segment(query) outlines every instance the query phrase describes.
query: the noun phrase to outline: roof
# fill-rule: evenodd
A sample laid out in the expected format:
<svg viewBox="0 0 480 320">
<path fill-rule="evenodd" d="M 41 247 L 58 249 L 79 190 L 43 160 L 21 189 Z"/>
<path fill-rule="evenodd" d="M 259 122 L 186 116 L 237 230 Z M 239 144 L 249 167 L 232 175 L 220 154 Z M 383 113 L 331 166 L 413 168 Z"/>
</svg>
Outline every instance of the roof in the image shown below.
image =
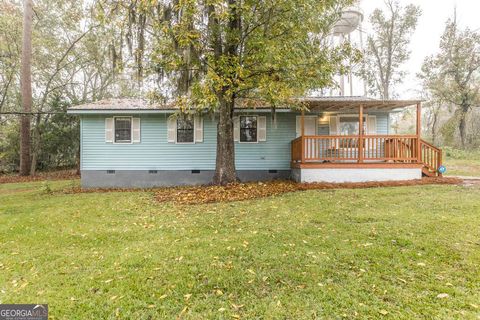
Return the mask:
<svg viewBox="0 0 480 320">
<path fill-rule="evenodd" d="M 294 99 L 306 104 L 310 111 L 320 111 L 324 112 L 335 111 L 352 111 L 358 109 L 361 105 L 366 109 L 372 110 L 393 111 L 402 108 L 415 105 L 422 102 L 421 100 L 381 100 L 364 97 L 305 97 L 305 98 Z M 166 104 L 152 103 L 145 99 L 131 98 L 121 98 L 119 99 L 107 99 L 81 105 L 73 106 L 68 109 L 68 113 L 72 114 L 95 113 L 166 113 L 179 110 L 174 104 Z M 246 100 L 239 100 L 236 109 L 243 110 L 271 110 L 272 107 L 267 102 L 257 99 L 250 99 Z M 286 105 L 281 106 L 276 106 L 276 110 L 290 111 L 293 107 Z"/>
<path fill-rule="evenodd" d="M 366 109 L 375 110 L 381 110 L 390 111 L 407 107 L 416 105 L 423 102 L 423 100 L 383 100 L 364 97 L 314 97 L 312 98 L 304 98 L 309 107 L 310 110 L 333 111 L 346 111 L 358 108 L 358 107 L 362 106 Z"/>
</svg>

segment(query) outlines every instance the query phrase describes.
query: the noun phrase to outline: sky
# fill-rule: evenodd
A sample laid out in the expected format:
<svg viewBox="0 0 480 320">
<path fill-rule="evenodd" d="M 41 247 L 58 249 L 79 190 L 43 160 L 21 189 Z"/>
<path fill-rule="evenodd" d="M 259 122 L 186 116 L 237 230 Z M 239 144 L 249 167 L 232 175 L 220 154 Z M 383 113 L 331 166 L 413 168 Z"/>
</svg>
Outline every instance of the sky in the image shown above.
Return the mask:
<svg viewBox="0 0 480 320">
<path fill-rule="evenodd" d="M 422 11 L 422 16 L 420 17 L 416 31 L 411 40 L 410 48 L 411 54 L 410 60 L 403 68 L 409 73 L 403 84 L 398 86 L 397 92 L 401 98 L 416 98 L 420 95 L 417 93 L 420 86 L 415 74 L 420 71 L 424 58 L 438 52 L 440 38 L 443 33 L 447 19 L 453 17 L 454 8 L 457 7 L 457 19 L 461 27 L 468 27 L 473 30 L 480 29 L 480 0 L 400 0 L 402 5 L 406 5 L 413 3 L 421 7 Z M 361 5 L 365 15 L 364 26 L 368 31 L 368 18 L 375 8 L 383 8 L 384 0 L 362 0 Z"/>
</svg>

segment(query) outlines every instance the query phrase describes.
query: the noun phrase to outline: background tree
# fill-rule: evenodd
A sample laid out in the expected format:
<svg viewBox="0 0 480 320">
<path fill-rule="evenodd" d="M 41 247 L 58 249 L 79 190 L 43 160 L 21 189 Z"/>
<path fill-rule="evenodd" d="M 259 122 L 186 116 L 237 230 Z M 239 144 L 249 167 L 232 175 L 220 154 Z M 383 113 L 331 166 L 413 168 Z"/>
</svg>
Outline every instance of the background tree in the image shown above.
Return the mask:
<svg viewBox="0 0 480 320">
<path fill-rule="evenodd" d="M 381 97 L 383 99 L 390 99 L 394 97 L 393 86 L 395 84 L 401 83 L 405 74 L 400 67 L 410 58 L 410 52 L 408 48 L 412 35 L 416 28 L 418 20 L 421 14 L 420 7 L 411 4 L 405 7 L 401 6 L 398 0 L 385 0 L 386 11 L 385 12 L 380 9 L 376 9 L 369 18 L 373 29 L 373 34 L 367 38 L 366 49 L 362 74 L 366 81 L 369 88 L 370 94 Z"/>
<path fill-rule="evenodd" d="M 224 184 L 236 181 L 233 127 L 234 107 L 240 100 L 247 104 L 257 102 L 268 103 L 273 107 L 285 103 L 296 104 L 292 97 L 303 96 L 311 90 L 322 88 L 332 84 L 333 75 L 340 70 L 344 58 L 352 54 L 350 47 L 330 48 L 326 38 L 334 21 L 338 18 L 339 9 L 351 1 L 284 0 L 278 1 L 229 0 L 185 1 L 172 1 L 158 2 L 114 2 L 106 1 L 101 4 L 105 16 L 123 16 L 127 20 L 128 30 L 133 23 L 137 32 L 137 61 L 143 61 L 140 56 L 146 53 L 149 39 L 147 35 L 151 35 L 152 45 L 149 57 L 150 63 L 146 69 L 161 78 L 154 91 L 155 96 L 164 101 L 173 100 L 181 109 L 183 113 L 202 112 L 212 112 L 218 117 L 216 170 L 213 183 Z"/>
<path fill-rule="evenodd" d="M 426 90 L 428 90 L 435 99 L 442 101 L 455 107 L 455 111 L 453 116 L 448 123 L 449 128 L 458 128 L 462 148 L 467 147 L 467 117 L 473 106 L 478 106 L 480 99 L 479 91 L 480 87 L 480 34 L 469 29 L 459 30 L 455 17 L 453 20 L 449 20 L 440 42 L 440 52 L 436 55 L 427 58 L 422 66 L 422 70 L 419 76 Z"/>
<path fill-rule="evenodd" d="M 28 175 L 30 171 L 31 160 L 30 157 L 31 146 L 30 139 L 30 113 L 32 110 L 32 89 L 31 70 L 32 48 L 32 34 L 33 12 L 33 4 L 32 0 L 25 0 L 24 3 L 23 34 L 22 41 L 21 68 L 21 99 L 24 113 L 21 117 L 20 136 L 20 175 Z"/>
<path fill-rule="evenodd" d="M 32 34 L 32 116 L 30 117 L 32 150 L 31 155 L 31 164 L 26 171 L 34 174 L 37 169 L 51 169 L 57 167 L 72 167 L 77 161 L 77 151 L 73 152 L 65 146 L 71 145 L 74 150 L 79 149 L 78 137 L 79 133 L 78 118 L 62 115 L 68 106 L 112 96 L 129 96 L 133 91 L 128 78 L 122 75 L 131 71 L 126 67 L 114 66 L 110 47 L 104 44 L 118 40 L 118 34 L 98 24 L 92 15 L 92 4 L 88 1 L 64 0 L 36 0 L 34 4 L 34 21 L 35 27 Z M 19 116 L 6 114 L 10 112 L 21 112 L 20 70 L 21 38 L 23 6 L 17 0 L 1 2 L 0 29 L 0 89 L 1 112 L 5 113 L 0 115 L 0 171 L 10 171 L 19 169 L 19 148 L 13 145 L 19 142 L 19 134 L 14 134 L 15 130 L 19 131 Z M 126 54 L 125 61 L 130 61 Z M 53 132 L 62 133 L 56 136 Z"/>
</svg>

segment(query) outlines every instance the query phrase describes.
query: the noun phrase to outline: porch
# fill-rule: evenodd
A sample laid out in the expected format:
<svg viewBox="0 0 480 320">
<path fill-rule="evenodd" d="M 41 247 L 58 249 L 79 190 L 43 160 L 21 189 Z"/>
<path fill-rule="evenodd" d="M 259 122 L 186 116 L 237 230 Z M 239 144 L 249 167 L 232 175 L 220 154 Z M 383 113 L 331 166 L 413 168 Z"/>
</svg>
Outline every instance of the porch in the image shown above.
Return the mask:
<svg viewBox="0 0 480 320">
<path fill-rule="evenodd" d="M 438 170 L 442 163 L 442 151 L 429 143 L 421 139 L 421 101 L 392 101 L 362 100 L 340 101 L 321 99 L 315 103 L 309 102 L 309 111 L 319 112 L 342 111 L 350 113 L 356 111 L 358 118 L 354 126 L 356 134 L 344 134 L 347 130 L 338 130 L 337 134 L 331 135 L 311 135 L 311 130 L 306 135 L 306 115 L 303 111 L 300 120 L 301 135 L 291 142 L 291 168 L 298 173 L 309 173 L 309 175 L 320 176 L 317 180 L 322 177 L 339 175 L 341 170 L 348 169 L 348 175 L 352 174 L 358 178 L 347 179 L 344 181 L 383 180 L 390 180 L 394 179 L 403 180 L 419 178 L 423 175 L 430 176 L 441 176 Z M 365 117 L 365 113 L 379 110 L 388 111 L 399 110 L 412 105 L 416 106 L 416 133 L 408 135 L 372 134 L 365 122 L 370 118 Z M 338 182 L 338 179 L 325 179 Z"/>
</svg>

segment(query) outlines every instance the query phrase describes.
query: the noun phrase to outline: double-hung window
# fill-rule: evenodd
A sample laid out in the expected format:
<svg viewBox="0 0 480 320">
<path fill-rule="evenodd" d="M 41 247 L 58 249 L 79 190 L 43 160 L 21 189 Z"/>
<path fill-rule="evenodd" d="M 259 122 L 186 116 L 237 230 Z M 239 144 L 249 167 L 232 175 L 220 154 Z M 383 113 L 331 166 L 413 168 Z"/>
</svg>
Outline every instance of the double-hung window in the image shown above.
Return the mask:
<svg viewBox="0 0 480 320">
<path fill-rule="evenodd" d="M 132 118 L 128 117 L 116 117 L 115 120 L 114 124 L 115 132 L 115 143 L 131 143 L 132 141 Z"/>
<path fill-rule="evenodd" d="M 240 119 L 240 142 L 258 142 L 257 131 L 257 117 L 255 116 L 241 116 Z"/>
<path fill-rule="evenodd" d="M 194 125 L 194 121 L 193 119 L 183 118 L 178 118 L 177 121 L 177 143 L 194 143 L 195 136 L 194 133 L 195 126 Z"/>
</svg>

